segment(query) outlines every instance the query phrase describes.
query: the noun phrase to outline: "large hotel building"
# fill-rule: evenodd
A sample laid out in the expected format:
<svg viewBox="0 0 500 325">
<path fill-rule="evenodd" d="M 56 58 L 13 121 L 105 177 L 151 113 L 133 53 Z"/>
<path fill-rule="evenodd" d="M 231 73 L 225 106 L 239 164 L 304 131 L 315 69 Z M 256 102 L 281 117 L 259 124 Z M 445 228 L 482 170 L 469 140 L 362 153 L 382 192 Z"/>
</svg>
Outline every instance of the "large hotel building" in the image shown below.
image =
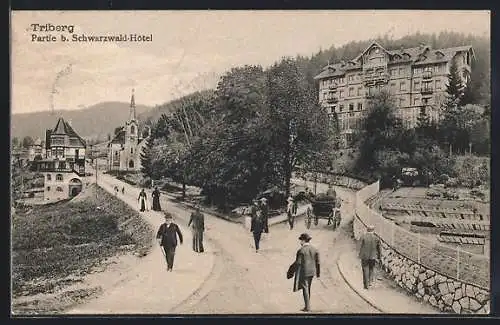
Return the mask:
<svg viewBox="0 0 500 325">
<path fill-rule="evenodd" d="M 355 130 L 360 129 L 362 117 L 366 116 L 368 100 L 381 89 L 387 89 L 392 95 L 398 108 L 397 115 L 401 117 L 406 127 L 410 128 L 416 125 L 419 114 L 424 111 L 436 122 L 439 118 L 441 105 L 445 98 L 446 85 L 451 62 L 455 60 L 464 85 L 470 77 L 471 69 L 471 63 L 474 58 L 474 52 L 471 46 L 467 46 L 439 49 L 433 49 L 423 44 L 418 47 L 387 50 L 374 41 L 372 44 L 352 60 L 327 65 L 315 79 L 319 81 L 319 103 L 326 108 L 331 115 L 336 112 L 341 132 L 341 146 L 350 147 Z"/>
</svg>

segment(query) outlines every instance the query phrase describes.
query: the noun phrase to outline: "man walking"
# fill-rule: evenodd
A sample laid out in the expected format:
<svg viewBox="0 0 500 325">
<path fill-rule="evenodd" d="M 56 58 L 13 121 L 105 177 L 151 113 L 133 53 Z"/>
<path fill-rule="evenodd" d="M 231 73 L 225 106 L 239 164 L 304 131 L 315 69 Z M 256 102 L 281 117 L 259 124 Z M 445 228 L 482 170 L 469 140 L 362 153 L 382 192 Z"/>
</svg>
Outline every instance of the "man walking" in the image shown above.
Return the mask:
<svg viewBox="0 0 500 325">
<path fill-rule="evenodd" d="M 269 207 L 267 203 L 267 199 L 264 197 L 260 199 L 260 208 L 264 222 L 264 231 L 265 233 L 269 233 L 268 218 L 269 220 Z"/>
<path fill-rule="evenodd" d="M 306 233 L 302 233 L 299 238 L 301 246 L 301 248 L 297 251 L 295 263 L 295 274 L 293 291 L 295 292 L 302 289 L 305 307 L 301 311 L 310 311 L 310 300 L 312 279 L 316 275 L 319 279 L 320 275 L 320 259 L 318 250 L 310 244 L 311 236 Z"/>
<path fill-rule="evenodd" d="M 380 260 L 381 254 L 381 250 L 380 239 L 375 235 L 373 226 L 369 225 L 367 228 L 367 232 L 361 236 L 360 243 L 360 247 L 359 256 L 361 260 L 362 269 L 363 277 L 363 284 L 365 289 L 367 289 L 372 285 L 373 281 L 373 271 L 376 261 Z"/>
<path fill-rule="evenodd" d="M 188 227 L 192 226 L 192 235 L 193 251 L 199 253 L 204 253 L 203 238 L 203 234 L 205 229 L 204 220 L 204 216 L 201 212 L 199 204 L 197 204 L 195 208 L 195 212 L 192 213 L 189 220 Z"/>
<path fill-rule="evenodd" d="M 177 246 L 177 237 L 178 235 L 180 244 L 184 243 L 182 234 L 178 225 L 173 222 L 173 217 L 171 213 L 165 211 L 165 222 L 159 227 L 156 238 L 157 238 L 165 256 L 167 263 L 167 271 L 172 271 L 173 267 L 175 254 L 175 250 Z"/>
<path fill-rule="evenodd" d="M 293 196 L 289 196 L 289 197 L 287 200 L 287 216 L 290 229 L 291 230 L 292 230 L 294 226 L 294 222 L 297 210 L 297 204 L 292 197 Z"/>
<path fill-rule="evenodd" d="M 260 242 L 262 233 L 265 229 L 265 222 L 261 208 L 258 204 L 255 200 L 252 208 L 251 219 L 251 226 L 250 230 L 253 234 L 253 235 L 255 246 L 256 254 L 259 250 L 260 246 Z"/>
</svg>

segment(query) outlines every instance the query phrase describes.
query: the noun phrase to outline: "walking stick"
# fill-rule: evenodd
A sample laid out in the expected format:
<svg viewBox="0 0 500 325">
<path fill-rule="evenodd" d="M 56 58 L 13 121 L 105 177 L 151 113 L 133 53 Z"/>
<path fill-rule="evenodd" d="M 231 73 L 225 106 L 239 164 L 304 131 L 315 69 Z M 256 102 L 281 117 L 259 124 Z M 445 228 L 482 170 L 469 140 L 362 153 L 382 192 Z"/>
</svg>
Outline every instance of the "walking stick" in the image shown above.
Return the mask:
<svg viewBox="0 0 500 325">
<path fill-rule="evenodd" d="M 160 245 L 160 248 L 163 254 L 164 258 L 164 260 L 168 267 L 168 264 L 166 260 L 166 253 L 163 247 L 163 246 Z"/>
</svg>

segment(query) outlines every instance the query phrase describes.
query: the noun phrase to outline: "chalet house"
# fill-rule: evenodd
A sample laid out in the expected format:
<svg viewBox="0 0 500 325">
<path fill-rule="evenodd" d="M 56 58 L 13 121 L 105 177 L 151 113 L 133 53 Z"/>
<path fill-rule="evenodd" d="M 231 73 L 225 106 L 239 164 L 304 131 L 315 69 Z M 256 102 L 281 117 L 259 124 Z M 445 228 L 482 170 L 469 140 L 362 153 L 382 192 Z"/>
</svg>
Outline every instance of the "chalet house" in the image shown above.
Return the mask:
<svg viewBox="0 0 500 325">
<path fill-rule="evenodd" d="M 74 130 L 70 124 L 61 117 L 60 117 L 53 129 L 46 130 L 45 145 L 45 156 L 41 159 L 33 161 L 38 171 L 44 174 L 44 202 L 51 202 L 70 198 L 75 196 L 83 190 L 83 180 L 85 176 L 85 157 L 86 143 Z"/>
</svg>

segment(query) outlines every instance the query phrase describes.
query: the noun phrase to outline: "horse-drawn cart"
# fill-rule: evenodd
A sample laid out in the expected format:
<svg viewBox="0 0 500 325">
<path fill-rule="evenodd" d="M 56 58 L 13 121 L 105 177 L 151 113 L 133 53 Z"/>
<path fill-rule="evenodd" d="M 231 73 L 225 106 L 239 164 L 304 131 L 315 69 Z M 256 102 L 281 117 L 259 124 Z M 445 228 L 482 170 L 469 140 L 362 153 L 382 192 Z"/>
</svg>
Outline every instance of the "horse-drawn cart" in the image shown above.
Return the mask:
<svg viewBox="0 0 500 325">
<path fill-rule="evenodd" d="M 307 212 L 305 219 L 305 223 L 308 230 L 310 227 L 312 222 L 314 221 L 314 225 L 318 225 L 320 219 L 328 219 L 328 225 L 333 224 L 333 231 L 340 225 L 341 218 L 340 209 L 341 204 L 339 199 L 332 196 L 328 196 L 324 194 L 320 194 L 320 195 L 310 198 L 311 207 L 308 207 Z"/>
</svg>

